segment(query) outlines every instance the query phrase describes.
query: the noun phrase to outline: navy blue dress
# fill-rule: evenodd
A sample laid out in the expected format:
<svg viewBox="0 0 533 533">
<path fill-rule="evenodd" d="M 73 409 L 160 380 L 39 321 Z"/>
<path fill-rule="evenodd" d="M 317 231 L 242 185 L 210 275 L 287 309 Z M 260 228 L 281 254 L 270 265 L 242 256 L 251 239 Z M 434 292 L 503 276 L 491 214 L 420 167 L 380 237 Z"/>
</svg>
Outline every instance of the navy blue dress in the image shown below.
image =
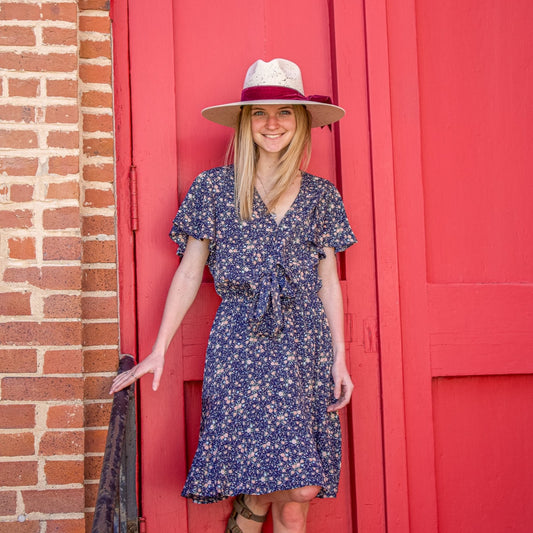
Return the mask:
<svg viewBox="0 0 533 533">
<path fill-rule="evenodd" d="M 212 503 L 240 493 L 259 494 L 311 485 L 322 486 L 318 497 L 336 496 L 340 470 L 341 438 L 338 413 L 327 413 L 326 407 L 334 400 L 331 370 L 333 355 L 330 331 L 318 292 L 321 286 L 318 271 L 319 260 L 325 257 L 324 247 L 333 247 L 337 253 L 356 242 L 348 222 L 340 195 L 331 182 L 304 172 L 300 190 L 292 206 L 278 225 L 256 192 L 252 215 L 249 221 L 241 221 L 235 211 L 233 166 L 210 169 L 199 175 L 193 183 L 175 218 L 170 236 L 178 245 L 178 255 L 183 256 L 188 237 L 210 240 L 208 263 L 218 293 L 222 299 L 211 330 L 206 356 L 202 396 L 202 416 L 199 443 L 182 495 L 198 503 Z"/>
</svg>

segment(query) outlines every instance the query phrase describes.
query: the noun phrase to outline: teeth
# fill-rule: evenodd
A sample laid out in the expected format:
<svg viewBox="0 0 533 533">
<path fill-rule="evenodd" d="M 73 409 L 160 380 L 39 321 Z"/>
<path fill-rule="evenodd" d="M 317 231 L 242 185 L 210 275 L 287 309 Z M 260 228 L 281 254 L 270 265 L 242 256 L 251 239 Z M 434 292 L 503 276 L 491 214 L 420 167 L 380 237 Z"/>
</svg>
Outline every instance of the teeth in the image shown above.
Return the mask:
<svg viewBox="0 0 533 533">
<path fill-rule="evenodd" d="M 265 137 L 272 139 L 273 139 L 277 138 L 281 136 L 281 134 L 271 135 L 265 134 Z"/>
</svg>

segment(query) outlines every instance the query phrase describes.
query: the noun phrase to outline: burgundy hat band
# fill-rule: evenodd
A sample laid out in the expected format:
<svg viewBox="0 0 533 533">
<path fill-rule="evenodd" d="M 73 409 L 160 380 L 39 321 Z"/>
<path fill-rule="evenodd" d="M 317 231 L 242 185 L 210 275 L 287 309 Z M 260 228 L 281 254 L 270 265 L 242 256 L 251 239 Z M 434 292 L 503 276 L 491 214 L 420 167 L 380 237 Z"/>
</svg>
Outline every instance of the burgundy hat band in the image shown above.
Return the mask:
<svg viewBox="0 0 533 533">
<path fill-rule="evenodd" d="M 261 100 L 287 100 L 310 101 L 331 104 L 332 102 L 329 96 L 318 95 L 304 96 L 297 90 L 285 87 L 277 86 L 256 86 L 243 89 L 241 95 L 241 102 Z"/>
</svg>

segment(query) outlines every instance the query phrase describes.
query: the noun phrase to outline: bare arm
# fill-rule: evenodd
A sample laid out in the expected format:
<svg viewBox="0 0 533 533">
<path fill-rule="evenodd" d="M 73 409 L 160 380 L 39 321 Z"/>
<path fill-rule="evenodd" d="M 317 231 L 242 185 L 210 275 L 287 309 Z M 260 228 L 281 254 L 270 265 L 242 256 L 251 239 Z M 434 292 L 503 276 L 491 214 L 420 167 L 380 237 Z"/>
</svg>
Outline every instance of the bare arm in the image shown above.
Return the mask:
<svg viewBox="0 0 533 533">
<path fill-rule="evenodd" d="M 336 260 L 333 248 L 325 248 L 326 258 L 319 262 L 319 276 L 322 282 L 322 287 L 318 294 L 323 304 L 330 328 L 332 336 L 334 359 L 332 367 L 332 374 L 335 386 L 334 395 L 337 401 L 328 407 L 328 411 L 337 411 L 349 403 L 353 389 L 353 384 L 346 365 L 344 334 L 344 315 L 341 289 L 338 277 Z"/>
<path fill-rule="evenodd" d="M 157 390 L 163 370 L 166 351 L 185 315 L 196 296 L 202 280 L 203 270 L 209 254 L 209 240 L 199 240 L 189 237 L 185 253 L 175 273 L 168 292 L 162 319 L 158 334 L 151 353 L 130 371 L 120 374 L 114 379 L 110 392 L 110 395 L 128 386 L 146 373 L 154 373 L 152 389 Z"/>
</svg>

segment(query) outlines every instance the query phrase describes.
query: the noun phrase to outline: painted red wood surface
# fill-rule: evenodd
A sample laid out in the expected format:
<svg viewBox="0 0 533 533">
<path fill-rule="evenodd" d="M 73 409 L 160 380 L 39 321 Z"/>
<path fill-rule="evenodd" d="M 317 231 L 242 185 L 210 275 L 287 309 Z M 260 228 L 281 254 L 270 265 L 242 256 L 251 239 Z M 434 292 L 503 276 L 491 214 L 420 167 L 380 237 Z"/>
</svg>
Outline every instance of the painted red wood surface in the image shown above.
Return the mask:
<svg viewBox="0 0 533 533">
<path fill-rule="evenodd" d="M 203 169 L 223 163 L 229 132 L 200 118 L 200 108 L 239 96 L 246 67 L 258 58 L 288 57 L 298 62 L 304 73 L 304 83 L 310 93 L 334 94 L 349 112 L 339 127 L 314 131 L 312 172 L 330 178 L 343 192 L 350 217 L 361 243 L 341 260 L 346 309 L 346 332 L 352 372 L 357 383 L 353 405 L 343 413 L 344 450 L 340 492 L 337 499 L 312 503 L 309 532 L 338 531 L 385 532 L 385 523 L 376 291 L 374 264 L 374 239 L 363 8 L 355 2 L 296 1 L 290 3 L 279 1 L 220 3 L 191 1 L 159 2 L 138 1 L 129 3 L 129 51 L 131 63 L 132 152 L 138 175 L 139 227 L 135 238 L 138 338 L 140 358 L 148 354 L 155 337 L 167 287 L 177 263 L 173 246 L 167 236 L 171 219 L 194 177 Z M 189 532 L 220 532 L 223 528 L 231 502 L 208 506 L 193 505 L 179 496 L 197 439 L 202 368 L 208 332 L 218 299 L 207 274 L 199 296 L 170 348 L 161 390 L 154 394 L 147 379 L 142 381 L 139 392 L 141 417 L 141 508 L 149 531 Z"/>
<path fill-rule="evenodd" d="M 404 413 L 398 427 L 405 423 L 407 499 L 387 503 L 388 517 L 399 511 L 409 518 L 390 531 L 455 533 L 472 532 L 530 531 L 533 518 L 530 496 L 533 490 L 533 426 L 530 419 L 533 400 L 533 329 L 533 250 L 532 169 L 529 141 L 533 133 L 531 59 L 533 11 L 532 3 L 496 1 L 482 6 L 476 1 L 392 0 L 382 4 L 387 22 L 388 62 L 382 64 L 376 76 L 390 77 L 390 117 L 381 117 L 382 109 L 371 106 L 371 122 L 390 126 L 394 180 L 394 201 L 397 235 Z M 384 418 L 386 422 L 391 399 L 399 399 L 399 388 L 383 373 Z M 397 469 L 397 456 L 385 421 L 386 472 Z M 378 284 L 383 266 L 378 257 Z M 378 249 L 382 237 L 377 229 Z"/>
</svg>

